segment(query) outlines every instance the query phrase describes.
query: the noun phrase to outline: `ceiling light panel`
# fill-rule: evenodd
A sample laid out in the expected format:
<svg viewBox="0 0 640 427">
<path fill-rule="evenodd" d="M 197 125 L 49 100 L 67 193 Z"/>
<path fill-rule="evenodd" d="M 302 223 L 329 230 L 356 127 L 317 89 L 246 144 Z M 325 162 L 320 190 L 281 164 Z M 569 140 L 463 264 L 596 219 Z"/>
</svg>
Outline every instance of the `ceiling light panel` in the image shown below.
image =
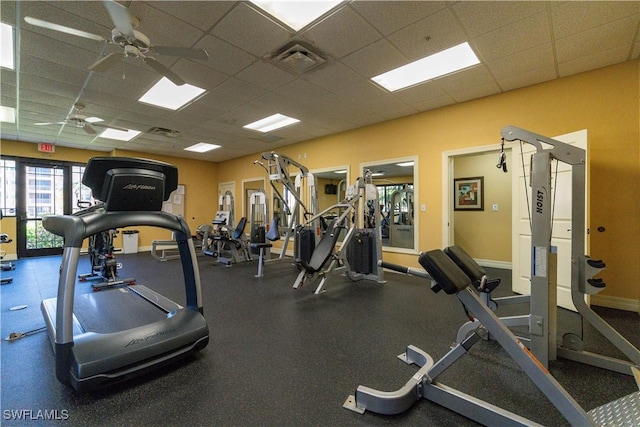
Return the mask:
<svg viewBox="0 0 640 427">
<path fill-rule="evenodd" d="M 289 1 L 253 0 L 251 2 L 274 17 L 296 31 L 298 31 L 305 27 L 341 3 L 343 2 L 339 0 L 327 1 L 307 0 Z"/>
<path fill-rule="evenodd" d="M 185 148 L 184 150 L 202 153 L 217 149 L 222 147 L 219 145 L 211 144 L 201 142 Z"/>
<path fill-rule="evenodd" d="M 267 132 L 287 126 L 293 124 L 298 123 L 300 120 L 278 113 L 273 115 L 249 124 L 242 126 L 245 128 L 262 132 Z"/>
<path fill-rule="evenodd" d="M 163 77 L 137 101 L 172 110 L 177 110 L 193 100 L 205 92 L 205 89 L 190 85 L 185 83 L 185 84 L 178 86 L 165 77 Z"/>
<path fill-rule="evenodd" d="M 0 40 L 1 44 L 0 55 L 0 66 L 6 68 L 13 70 L 14 68 L 14 46 L 13 27 L 9 25 L 4 23 L 0 23 Z"/>
<path fill-rule="evenodd" d="M 0 106 L 0 122 L 11 123 L 15 123 L 15 108 L 12 107 Z"/>
<path fill-rule="evenodd" d="M 479 60 L 467 42 L 461 44 L 434 54 L 384 73 L 372 78 L 372 80 L 386 89 L 392 92 L 422 83 L 479 64 Z"/>
<path fill-rule="evenodd" d="M 130 130 L 123 131 L 110 128 L 109 127 L 98 136 L 105 138 L 123 141 L 130 141 L 141 133 L 140 131 Z"/>
</svg>

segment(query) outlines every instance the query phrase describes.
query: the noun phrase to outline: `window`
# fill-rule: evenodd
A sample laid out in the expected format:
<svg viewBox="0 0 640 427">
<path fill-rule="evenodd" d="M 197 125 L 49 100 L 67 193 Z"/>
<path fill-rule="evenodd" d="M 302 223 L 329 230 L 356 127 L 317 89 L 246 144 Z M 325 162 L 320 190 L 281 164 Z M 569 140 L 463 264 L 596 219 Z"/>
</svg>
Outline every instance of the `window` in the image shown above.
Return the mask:
<svg viewBox="0 0 640 427">
<path fill-rule="evenodd" d="M 72 212 L 75 213 L 95 203 L 90 188 L 82 184 L 82 177 L 86 166 L 72 166 Z"/>
</svg>

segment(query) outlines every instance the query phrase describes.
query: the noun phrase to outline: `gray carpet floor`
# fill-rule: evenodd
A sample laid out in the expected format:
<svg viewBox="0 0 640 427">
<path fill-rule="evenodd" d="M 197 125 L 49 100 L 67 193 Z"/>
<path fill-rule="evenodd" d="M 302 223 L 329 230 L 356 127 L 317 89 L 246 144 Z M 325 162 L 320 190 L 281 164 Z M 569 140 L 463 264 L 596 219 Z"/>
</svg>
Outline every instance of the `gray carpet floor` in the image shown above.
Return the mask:
<svg viewBox="0 0 640 427">
<path fill-rule="evenodd" d="M 288 259 L 267 262 L 264 278 L 256 278 L 257 260 L 225 267 L 206 257 L 198 257 L 206 316 L 210 331 L 210 344 L 194 357 L 169 368 L 99 392 L 79 393 L 59 383 L 55 377 L 53 352 L 46 332 L 37 332 L 11 342 L 2 340 L 0 348 L 2 425 L 31 425 L 36 418 L 40 425 L 107 426 L 141 425 L 186 426 L 311 426 L 408 425 L 453 426 L 476 425 L 468 419 L 428 401 L 419 401 L 407 412 L 399 416 L 360 415 L 342 408 L 343 401 L 361 384 L 387 391 L 399 389 L 417 370 L 395 358 L 411 343 L 437 359 L 448 351 L 466 317 L 459 301 L 450 295 L 432 293 L 426 280 L 389 272 L 385 273 L 386 285 L 366 281 L 352 282 L 337 275 L 327 281 L 325 294 L 313 295 L 314 286 L 292 289 L 297 270 Z M 481 341 L 462 359 L 443 374 L 439 381 L 546 425 L 566 425 L 561 416 L 496 343 Z M 13 283 L 1 286 L 1 333 L 3 339 L 13 332 L 25 332 L 44 327 L 39 305 L 42 299 L 56 296 L 60 256 L 18 260 Z M 586 410 L 636 391 L 633 378 L 566 360 L 553 361 L 549 370 Z M 123 267 L 119 275 L 130 277 L 181 304 L 184 300 L 180 261 L 158 262 L 148 253 L 117 255 Z M 640 319 L 639 314 L 597 307 L 597 311 L 635 345 L 640 347 Z M 616 357 L 618 353 L 587 325 L 583 332 L 587 348 Z M 582 327 L 576 314 L 560 309 L 559 334 Z M 495 296 L 510 295 L 510 270 L 487 269 L 491 276 L 504 279 Z M 527 307 L 507 306 L 499 314 L 526 313 Z M 78 273 L 89 271 L 88 258 L 82 257 Z M 90 283 L 78 283 L 78 292 L 89 292 Z M 26 309 L 12 311 L 8 309 L 25 303 Z M 37 419 L 52 416 L 58 420 Z"/>
</svg>

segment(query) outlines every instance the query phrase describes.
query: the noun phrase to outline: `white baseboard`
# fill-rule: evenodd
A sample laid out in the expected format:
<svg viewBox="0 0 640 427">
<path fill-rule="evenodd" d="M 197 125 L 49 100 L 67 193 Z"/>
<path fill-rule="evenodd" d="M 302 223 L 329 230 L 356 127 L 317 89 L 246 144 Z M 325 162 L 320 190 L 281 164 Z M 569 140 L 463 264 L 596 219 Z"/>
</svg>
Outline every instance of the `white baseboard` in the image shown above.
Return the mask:
<svg viewBox="0 0 640 427">
<path fill-rule="evenodd" d="M 590 298 L 590 304 L 604 307 L 640 313 L 640 300 L 636 300 L 632 299 L 616 297 L 604 295 L 592 295 Z"/>
<path fill-rule="evenodd" d="M 512 268 L 512 263 L 510 262 L 505 261 L 489 260 L 479 259 L 475 259 L 476 262 L 480 265 L 484 267 L 496 268 L 501 269 L 506 269 L 511 270 Z"/>
</svg>

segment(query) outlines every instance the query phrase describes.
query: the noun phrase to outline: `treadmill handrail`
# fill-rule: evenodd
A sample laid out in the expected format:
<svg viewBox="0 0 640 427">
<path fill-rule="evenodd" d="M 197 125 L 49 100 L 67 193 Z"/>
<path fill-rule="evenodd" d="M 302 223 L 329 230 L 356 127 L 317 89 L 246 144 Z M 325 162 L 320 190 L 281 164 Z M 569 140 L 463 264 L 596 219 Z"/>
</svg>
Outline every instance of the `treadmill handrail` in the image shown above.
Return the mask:
<svg viewBox="0 0 640 427">
<path fill-rule="evenodd" d="M 81 216 L 69 215 L 53 215 L 44 217 L 42 223 L 44 228 L 51 233 L 64 237 L 64 247 L 81 247 L 84 239 L 101 232 L 116 228 L 135 226 L 155 226 L 190 235 L 190 231 L 184 218 L 163 212 L 148 212 L 144 211 L 134 212 L 108 212 L 100 209 Z"/>
</svg>

